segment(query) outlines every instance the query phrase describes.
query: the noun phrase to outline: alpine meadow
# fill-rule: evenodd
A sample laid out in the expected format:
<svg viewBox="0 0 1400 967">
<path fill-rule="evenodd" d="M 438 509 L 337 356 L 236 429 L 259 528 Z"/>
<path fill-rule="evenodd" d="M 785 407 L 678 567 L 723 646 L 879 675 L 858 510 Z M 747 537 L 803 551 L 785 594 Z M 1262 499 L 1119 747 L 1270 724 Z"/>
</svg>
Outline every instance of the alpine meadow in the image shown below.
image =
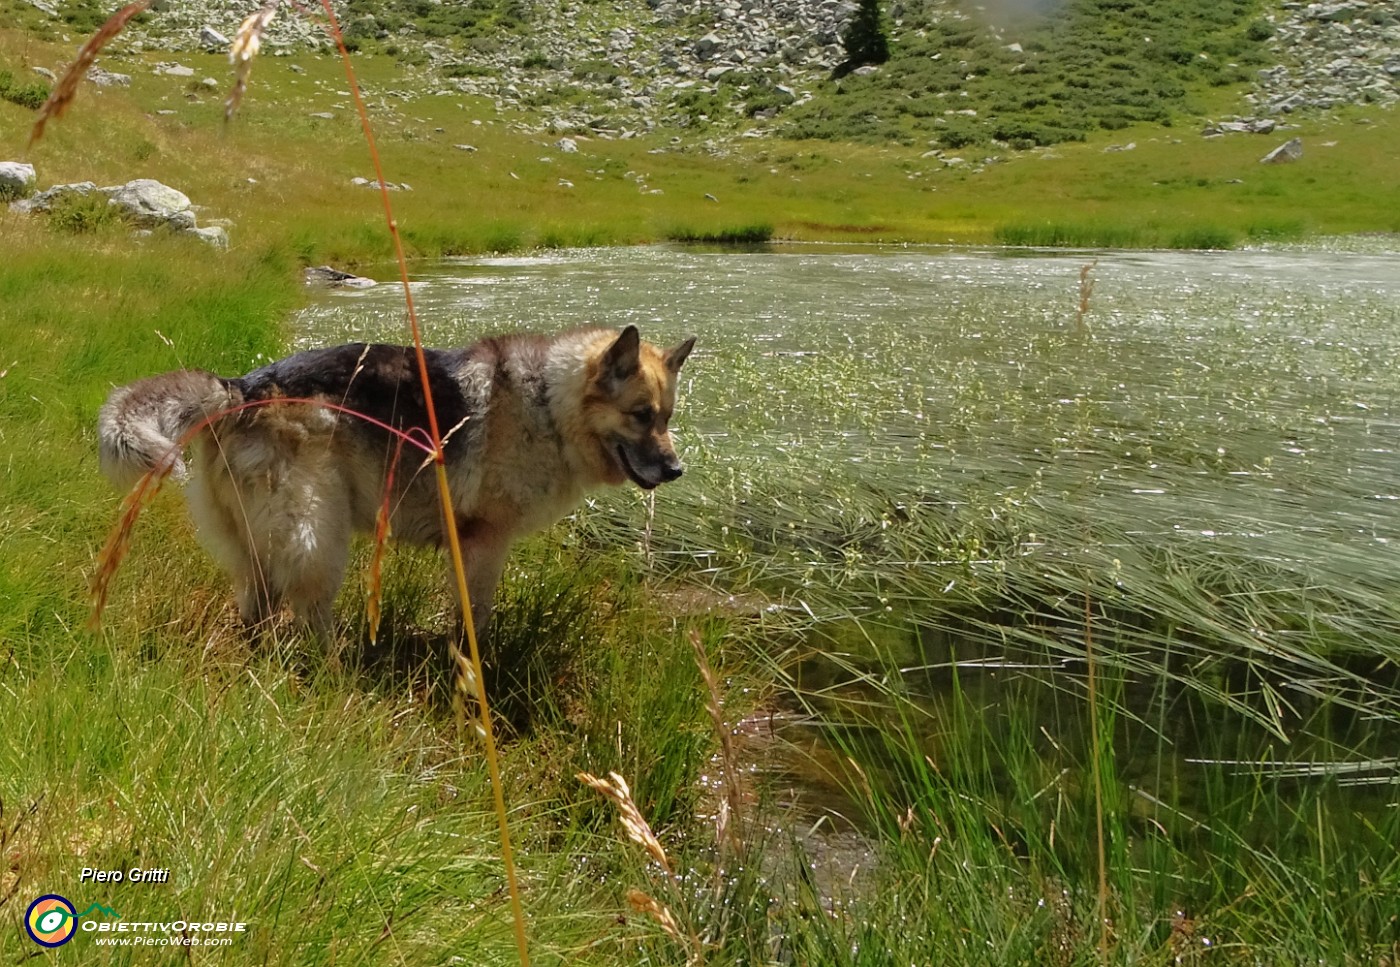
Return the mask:
<svg viewBox="0 0 1400 967">
<path fill-rule="evenodd" d="M 0 960 L 106 964 L 1246 965 L 1400 964 L 1400 462 L 1400 13 L 1388 2 L 884 0 L 326 0 L 321 4 L 0 0 L 0 873 Z M 254 591 L 269 579 L 255 559 L 242 572 L 244 614 L 185 501 L 275 432 L 288 479 L 335 442 L 337 480 L 354 481 L 358 530 L 332 607 L 316 598 L 311 631 Z M 186 368 L 228 400 L 163 418 L 179 446 L 143 456 L 130 491 L 102 479 L 98 414 L 114 388 Z M 219 490 L 224 564 L 275 483 L 271 470 Z M 599 468 L 575 489 L 552 457 L 562 371 L 581 395 L 567 421 Z M 567 492 L 485 555 L 492 524 L 533 494 Z M 275 579 L 293 584 L 309 570 L 286 559 Z M 490 490 L 467 490 L 500 451 Z M 283 537 L 316 544 L 292 517 Z"/>
</svg>

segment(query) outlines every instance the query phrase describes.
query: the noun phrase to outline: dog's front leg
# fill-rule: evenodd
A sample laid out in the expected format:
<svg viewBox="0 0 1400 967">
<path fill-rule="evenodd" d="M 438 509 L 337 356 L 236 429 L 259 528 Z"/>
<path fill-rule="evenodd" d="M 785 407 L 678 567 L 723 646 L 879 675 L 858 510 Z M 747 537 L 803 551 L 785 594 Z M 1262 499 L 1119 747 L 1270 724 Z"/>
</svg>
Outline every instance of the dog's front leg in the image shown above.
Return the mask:
<svg viewBox="0 0 1400 967">
<path fill-rule="evenodd" d="M 494 598 L 511 544 L 509 537 L 500 531 L 478 520 L 471 520 L 458 527 L 466 570 L 467 586 L 471 604 L 471 618 L 479 641 L 484 639 L 488 629 Z M 464 619 L 466 609 L 459 606 Z"/>
</svg>

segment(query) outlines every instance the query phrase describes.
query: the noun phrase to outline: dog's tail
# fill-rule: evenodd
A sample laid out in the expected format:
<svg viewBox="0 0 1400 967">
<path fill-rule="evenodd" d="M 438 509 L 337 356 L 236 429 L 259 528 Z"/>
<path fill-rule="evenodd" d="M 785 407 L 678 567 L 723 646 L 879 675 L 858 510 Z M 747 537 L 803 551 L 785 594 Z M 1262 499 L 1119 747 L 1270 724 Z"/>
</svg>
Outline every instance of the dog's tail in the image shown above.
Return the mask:
<svg viewBox="0 0 1400 967">
<path fill-rule="evenodd" d="M 168 466 L 178 480 L 187 475 L 179 442 L 184 435 L 208 417 L 241 401 L 241 395 L 225 381 L 211 373 L 194 370 L 180 370 L 152 377 L 113 389 L 98 415 L 99 462 L 102 472 L 118 488 L 127 489 L 153 468 Z"/>
</svg>

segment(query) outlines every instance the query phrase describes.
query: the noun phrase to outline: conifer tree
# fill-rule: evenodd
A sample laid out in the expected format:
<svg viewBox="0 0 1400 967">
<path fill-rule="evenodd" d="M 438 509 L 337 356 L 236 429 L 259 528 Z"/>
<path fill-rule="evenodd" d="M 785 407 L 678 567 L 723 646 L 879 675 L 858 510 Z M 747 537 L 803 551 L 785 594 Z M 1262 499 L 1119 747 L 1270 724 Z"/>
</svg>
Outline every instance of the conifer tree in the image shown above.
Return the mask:
<svg viewBox="0 0 1400 967">
<path fill-rule="evenodd" d="M 880 6 L 880 0 L 859 0 L 857 10 L 842 36 L 842 42 L 848 58 L 834 71 L 834 76 L 841 77 L 861 66 L 884 63 L 889 57 L 889 51 L 884 14 Z"/>
</svg>

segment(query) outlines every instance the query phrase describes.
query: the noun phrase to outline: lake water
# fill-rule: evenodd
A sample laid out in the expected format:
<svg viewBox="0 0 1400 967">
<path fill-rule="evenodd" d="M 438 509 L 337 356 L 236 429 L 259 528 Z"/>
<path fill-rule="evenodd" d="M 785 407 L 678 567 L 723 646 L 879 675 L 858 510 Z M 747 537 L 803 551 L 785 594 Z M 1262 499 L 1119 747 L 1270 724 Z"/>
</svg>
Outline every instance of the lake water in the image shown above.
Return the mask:
<svg viewBox="0 0 1400 967">
<path fill-rule="evenodd" d="M 1377 809 L 1394 805 L 1400 686 L 1400 256 L 1397 252 L 1061 252 L 807 246 L 745 251 L 645 248 L 568 251 L 532 257 L 447 260 L 413 267 L 413 294 L 428 344 L 457 345 L 494 332 L 635 324 L 655 343 L 697 335 L 675 427 L 688 472 L 649 503 L 631 489 L 593 501 L 573 523 L 580 534 L 637 550 L 639 564 L 791 618 L 782 664 L 805 699 L 784 707 L 780 742 L 751 722 L 772 775 L 793 777 L 794 796 L 812 798 L 833 722 L 898 694 L 926 715 L 929 749 L 936 752 L 954 695 L 997 730 L 1043 720 L 1048 742 L 1082 741 L 1082 707 L 1060 700 L 1083 691 L 1083 615 L 1090 613 L 1127 722 L 1121 733 L 1128 781 L 1154 802 L 1166 753 L 1177 785 L 1259 756 L 1373 789 Z M 319 294 L 295 323 L 300 345 L 408 339 L 400 287 Z M 998 715 L 1013 700 L 1030 713 Z"/>
</svg>

